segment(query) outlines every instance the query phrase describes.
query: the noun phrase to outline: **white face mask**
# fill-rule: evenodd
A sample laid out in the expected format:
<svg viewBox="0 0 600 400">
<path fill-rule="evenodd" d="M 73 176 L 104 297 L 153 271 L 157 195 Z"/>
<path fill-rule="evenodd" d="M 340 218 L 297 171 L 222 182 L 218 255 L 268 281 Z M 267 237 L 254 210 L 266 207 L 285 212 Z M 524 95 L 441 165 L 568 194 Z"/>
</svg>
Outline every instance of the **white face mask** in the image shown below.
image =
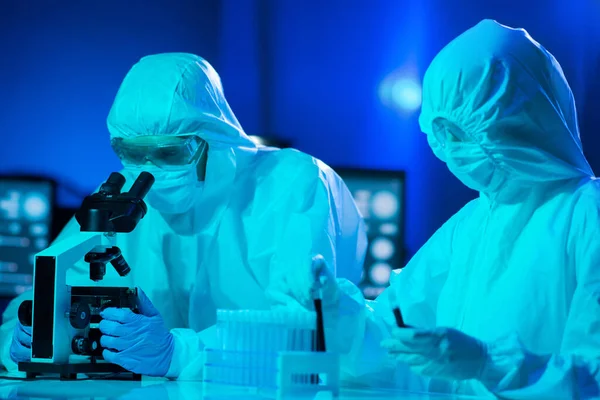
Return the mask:
<svg viewBox="0 0 600 400">
<path fill-rule="evenodd" d="M 435 155 L 447 164 L 448 169 L 464 184 L 468 187 L 479 192 L 489 193 L 493 193 L 498 191 L 506 181 L 506 177 L 503 171 L 499 170 L 491 158 L 482 149 L 479 144 L 467 142 L 446 142 L 443 147 L 435 138 L 428 135 L 428 141 Z"/>
<path fill-rule="evenodd" d="M 505 177 L 501 170 L 499 170 L 489 155 L 484 152 L 478 144 L 474 143 L 455 143 L 451 142 L 446 144 L 443 150 L 445 154 L 446 162 L 449 169 L 460 181 L 468 187 L 479 192 L 490 193 L 494 193 L 498 191 L 505 182 Z"/>
<path fill-rule="evenodd" d="M 145 200 L 151 207 L 164 214 L 182 214 L 190 210 L 201 193 L 203 188 L 203 182 L 198 181 L 197 168 L 197 164 L 195 163 L 176 169 L 170 169 L 166 170 L 152 166 L 137 166 L 135 167 L 127 166 L 126 170 L 130 171 L 134 174 L 138 174 L 142 171 L 146 171 L 152 174 L 155 178 L 155 182 Z"/>
</svg>

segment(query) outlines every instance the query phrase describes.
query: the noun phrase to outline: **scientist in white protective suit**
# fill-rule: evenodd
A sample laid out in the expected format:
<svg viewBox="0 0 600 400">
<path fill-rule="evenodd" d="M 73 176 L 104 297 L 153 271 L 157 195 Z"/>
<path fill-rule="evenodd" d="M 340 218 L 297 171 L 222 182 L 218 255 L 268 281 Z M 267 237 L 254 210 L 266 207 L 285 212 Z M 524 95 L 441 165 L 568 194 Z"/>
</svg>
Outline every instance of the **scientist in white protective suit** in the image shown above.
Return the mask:
<svg viewBox="0 0 600 400">
<path fill-rule="evenodd" d="M 481 193 L 442 226 L 418 252 L 402 272 L 392 276 L 391 286 L 374 301 L 364 304 L 359 291 L 346 281 L 340 285 L 330 278 L 323 296 L 328 316 L 327 343 L 343 352 L 343 379 L 367 384 L 518 399 L 580 399 L 600 396 L 600 187 L 582 151 L 573 96 L 558 61 L 523 29 L 513 29 L 486 19 L 454 40 L 438 54 L 424 76 L 422 113 L 419 122 L 433 151 L 465 185 Z M 397 329 L 392 309 L 398 305 L 409 328 Z M 408 368 L 419 375 L 410 375 Z"/>
<path fill-rule="evenodd" d="M 187 379 L 201 379 L 202 348 L 213 338 L 216 309 L 269 309 L 278 295 L 293 295 L 304 288 L 311 277 L 311 255 L 318 253 L 335 266 L 337 275 L 358 283 L 366 247 L 366 236 L 362 219 L 345 184 L 329 167 L 313 157 L 295 150 L 257 147 L 244 132 L 226 101 L 218 74 L 205 60 L 192 54 L 168 53 L 145 57 L 132 67 L 122 83 L 107 120 L 112 146 L 124 165 L 124 173 L 130 185 L 141 171 L 151 172 L 157 180 L 146 198 L 148 213 L 131 234 L 117 234 L 117 243 L 132 268 L 129 276 L 121 279 L 110 267 L 102 284 L 113 286 L 137 286 L 141 288 L 140 316 L 128 310 L 109 308 L 103 312 L 100 326 L 105 359 L 139 374 Z M 30 292 L 15 299 L 4 313 L 0 339 L 2 347 L 1 362 L 9 370 L 15 370 L 16 362 L 30 359 L 31 331 L 17 322 L 17 308 L 23 300 L 32 297 Z M 67 283 L 73 285 L 89 285 L 89 266 L 82 262 L 69 272 Z M 77 221 L 71 220 L 56 241 L 79 232 Z"/>
</svg>

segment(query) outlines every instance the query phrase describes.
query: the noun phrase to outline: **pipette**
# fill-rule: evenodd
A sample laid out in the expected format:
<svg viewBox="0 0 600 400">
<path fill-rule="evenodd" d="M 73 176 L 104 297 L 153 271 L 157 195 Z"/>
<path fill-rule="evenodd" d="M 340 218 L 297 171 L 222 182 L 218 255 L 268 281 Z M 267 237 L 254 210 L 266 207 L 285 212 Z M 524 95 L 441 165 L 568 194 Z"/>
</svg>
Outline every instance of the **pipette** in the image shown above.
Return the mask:
<svg viewBox="0 0 600 400">
<path fill-rule="evenodd" d="M 323 275 L 323 268 L 328 268 L 322 258 L 319 259 L 314 259 L 313 262 L 314 281 L 311 290 L 316 316 L 315 350 L 318 352 L 325 352 L 326 348 L 323 317 L 322 302 L 322 292 L 323 284 L 322 279 L 327 279 Z M 310 382 L 313 384 L 318 384 L 319 380 L 318 375 L 310 375 Z"/>
<path fill-rule="evenodd" d="M 392 288 L 387 290 L 389 290 L 388 299 L 389 303 L 393 306 L 392 311 L 394 315 L 396 323 L 396 325 L 400 328 L 410 328 L 410 326 L 405 324 L 399 307 L 397 303 L 396 295 Z"/>
<path fill-rule="evenodd" d="M 322 280 L 327 279 L 323 274 L 323 268 L 327 268 L 324 260 L 321 258 L 312 262 L 317 263 L 316 269 L 313 264 L 313 268 L 315 275 L 315 279 L 311 290 L 316 314 L 316 346 L 315 350 L 318 352 L 325 352 L 326 348 L 323 317 L 322 302 L 322 292 L 323 284 Z"/>
</svg>

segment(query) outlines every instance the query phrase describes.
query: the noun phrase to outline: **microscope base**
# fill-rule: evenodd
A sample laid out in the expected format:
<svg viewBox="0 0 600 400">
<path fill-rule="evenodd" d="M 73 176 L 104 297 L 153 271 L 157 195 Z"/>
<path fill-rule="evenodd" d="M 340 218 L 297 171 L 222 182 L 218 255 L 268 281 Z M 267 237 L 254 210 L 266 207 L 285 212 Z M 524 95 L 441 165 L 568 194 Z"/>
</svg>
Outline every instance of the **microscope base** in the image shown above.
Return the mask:
<svg viewBox="0 0 600 400">
<path fill-rule="evenodd" d="M 76 380 L 78 374 L 84 374 L 92 378 L 99 373 L 98 378 L 105 380 L 128 380 L 137 381 L 141 380 L 141 375 L 130 372 L 117 365 L 108 363 L 81 363 L 59 364 L 28 362 L 20 362 L 17 369 L 22 372 L 26 372 L 27 378 L 35 378 L 41 375 L 54 374 L 60 375 L 60 380 Z"/>
</svg>

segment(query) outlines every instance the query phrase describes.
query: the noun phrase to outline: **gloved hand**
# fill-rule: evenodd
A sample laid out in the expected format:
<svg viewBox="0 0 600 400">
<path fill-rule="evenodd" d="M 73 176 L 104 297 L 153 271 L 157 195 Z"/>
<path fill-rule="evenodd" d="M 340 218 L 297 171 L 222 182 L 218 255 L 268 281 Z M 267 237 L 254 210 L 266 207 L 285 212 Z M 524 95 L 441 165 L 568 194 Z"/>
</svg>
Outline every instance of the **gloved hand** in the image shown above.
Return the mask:
<svg viewBox="0 0 600 400">
<path fill-rule="evenodd" d="M 387 348 L 391 356 L 400 362 L 408 364 L 415 373 L 426 376 L 450 380 L 458 380 L 479 379 L 488 358 L 487 345 L 480 341 L 457 330 L 448 328 L 438 328 L 430 330 L 422 330 L 406 328 L 394 330 L 392 337 L 381 342 L 382 347 Z"/>
<path fill-rule="evenodd" d="M 340 296 L 340 290 L 336 279 L 332 271 L 326 261 L 321 255 L 318 255 L 312 258 L 311 270 L 316 279 L 311 288 L 309 299 L 311 302 L 318 294 L 322 299 L 324 309 L 325 308 L 337 304 Z"/>
<path fill-rule="evenodd" d="M 13 335 L 10 350 L 10 356 L 13 362 L 17 363 L 22 362 L 30 361 L 31 355 L 32 332 L 32 328 L 23 326 L 18 319 L 13 333 Z"/>
<path fill-rule="evenodd" d="M 278 276 L 276 284 L 272 285 L 266 293 L 276 307 L 281 306 L 288 307 L 294 304 L 298 304 L 304 308 L 310 310 L 314 310 L 314 299 L 317 294 L 322 298 L 323 309 L 336 303 L 339 297 L 339 289 L 333 273 L 322 256 L 318 255 L 312 258 L 309 268 L 299 271 L 291 271 L 284 275 Z"/>
<path fill-rule="evenodd" d="M 140 314 L 135 314 L 130 309 L 108 308 L 101 313 L 103 320 L 99 323 L 99 328 L 103 335 L 100 340 L 101 346 L 105 348 L 102 355 L 106 361 L 116 364 L 134 373 L 151 376 L 164 377 L 168 372 L 174 351 L 174 338 L 165 325 L 162 317 L 142 290 L 138 288 L 138 297 Z"/>
</svg>

